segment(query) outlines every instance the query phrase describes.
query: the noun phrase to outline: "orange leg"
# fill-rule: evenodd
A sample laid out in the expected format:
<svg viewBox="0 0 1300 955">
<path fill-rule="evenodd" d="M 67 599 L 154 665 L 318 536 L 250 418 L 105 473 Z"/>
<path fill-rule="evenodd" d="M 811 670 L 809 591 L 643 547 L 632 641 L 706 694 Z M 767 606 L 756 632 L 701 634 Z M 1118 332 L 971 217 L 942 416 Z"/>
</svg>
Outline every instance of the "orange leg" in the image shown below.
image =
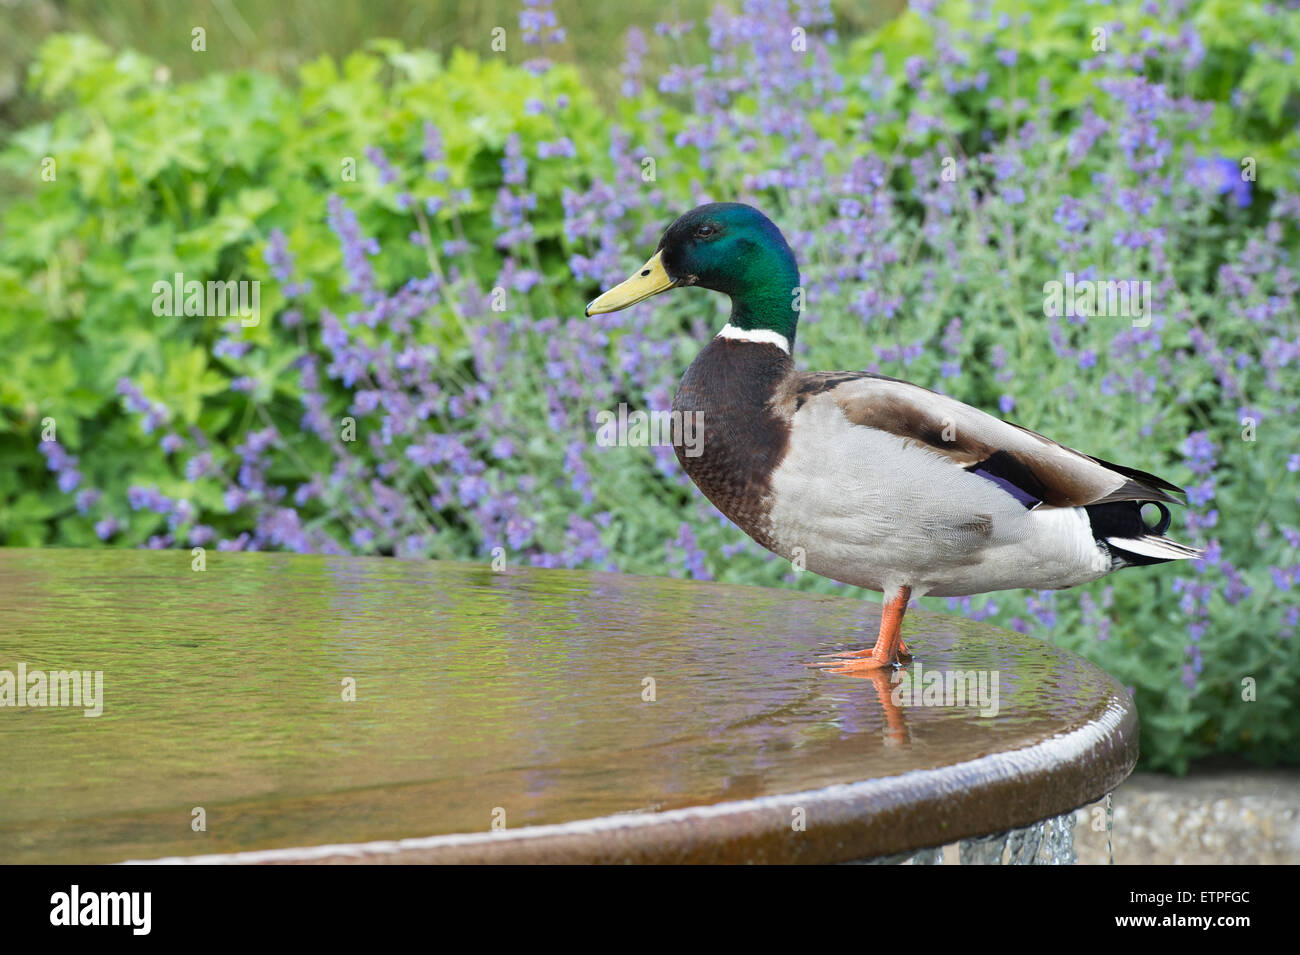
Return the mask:
<svg viewBox="0 0 1300 955">
<path fill-rule="evenodd" d="M 901 655 L 911 656 L 901 638 L 901 625 L 911 594 L 911 587 L 903 586 L 895 596 L 885 602 L 882 612 L 881 626 L 877 642 L 873 648 L 852 654 L 838 654 L 840 658 L 853 657 L 851 661 L 836 665 L 828 672 L 837 673 L 852 673 L 858 671 L 888 668 L 898 663 Z"/>
</svg>

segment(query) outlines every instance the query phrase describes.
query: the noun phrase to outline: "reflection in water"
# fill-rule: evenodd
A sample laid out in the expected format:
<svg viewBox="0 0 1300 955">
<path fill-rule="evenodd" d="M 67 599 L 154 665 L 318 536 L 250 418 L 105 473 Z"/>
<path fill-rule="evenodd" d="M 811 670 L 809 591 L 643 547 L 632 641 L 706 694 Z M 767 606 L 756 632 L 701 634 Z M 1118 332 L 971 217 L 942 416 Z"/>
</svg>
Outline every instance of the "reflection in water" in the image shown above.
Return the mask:
<svg viewBox="0 0 1300 955">
<path fill-rule="evenodd" d="M 971 706 L 899 704 L 887 674 L 868 682 L 805 667 L 815 657 L 859 646 L 875 632 L 876 604 L 795 592 L 592 573 L 528 570 L 494 574 L 487 566 L 267 554 L 208 554 L 206 573 L 192 572 L 188 552 L 0 550 L 0 668 L 87 669 L 104 673 L 104 715 L 90 720 L 67 708 L 0 708 L 0 742 L 7 766 L 0 783 L 0 862 L 100 861 L 486 830 L 501 816 L 510 828 L 644 809 L 665 809 L 808 789 L 944 765 L 1034 742 L 1094 718 L 1114 688 L 1107 678 L 1050 645 L 952 617 L 915 612 L 906 619 L 908 645 L 927 670 L 997 671 L 1001 711 L 990 719 Z M 198 807 L 206 811 L 206 832 L 191 829 Z"/>
</svg>

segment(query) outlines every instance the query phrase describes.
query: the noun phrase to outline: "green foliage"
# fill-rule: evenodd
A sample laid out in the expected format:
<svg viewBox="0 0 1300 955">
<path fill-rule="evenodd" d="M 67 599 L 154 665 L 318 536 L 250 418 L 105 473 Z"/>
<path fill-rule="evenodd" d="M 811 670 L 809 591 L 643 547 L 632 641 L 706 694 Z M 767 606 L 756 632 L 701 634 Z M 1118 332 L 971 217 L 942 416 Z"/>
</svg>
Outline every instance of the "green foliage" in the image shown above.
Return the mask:
<svg viewBox="0 0 1300 955">
<path fill-rule="evenodd" d="M 944 0 L 932 20 L 910 11 L 851 44 L 847 62 L 860 74 L 880 63 L 895 80 L 904 76 L 909 59 L 924 63 L 924 98 L 908 83 L 896 81 L 882 107 L 899 117 L 874 129 L 874 140 L 883 148 L 894 148 L 918 116 L 940 116 L 968 153 L 978 152 L 988 130 L 999 134 L 1035 116 L 1045 90 L 1054 128 L 1066 130 L 1079 109 L 1093 103 L 1105 111 L 1099 81 L 1114 74 L 1115 61 L 1141 63 L 1149 76 L 1166 84 L 1172 96 L 1188 96 L 1212 104 L 1211 140 L 1218 153 L 1233 157 L 1253 157 L 1263 171 L 1259 180 L 1265 189 L 1287 185 L 1292 160 L 1300 141 L 1300 9 L 1265 11 L 1263 5 L 1214 0 L 1193 4 L 1188 21 L 1195 34 L 1168 22 L 1168 10 L 1134 2 L 1101 7 L 1046 0 L 1003 0 L 992 7 Z M 955 64 L 974 64 L 970 71 L 983 74 L 983 84 L 950 88 Z M 996 51 L 1015 55 L 1013 64 L 999 61 Z"/>
<path fill-rule="evenodd" d="M 229 389 L 238 371 L 211 353 L 225 323 L 222 318 L 153 314 L 154 283 L 180 272 L 188 280 L 249 280 L 261 282 L 261 314 L 269 319 L 286 304 L 278 284 L 270 281 L 263 253 L 270 230 L 281 228 L 312 291 L 299 303 L 307 311 L 339 303 L 342 273 L 339 244 L 326 222 L 326 199 L 332 191 L 343 196 L 381 246 L 407 251 L 382 261 L 381 284 L 400 282 L 425 259 L 405 241 L 411 225 L 364 152 L 369 146 L 400 155 L 418 155 L 425 120 L 441 129 L 449 178 L 439 183 L 401 169 L 415 204 L 469 190 L 426 223 L 435 247 L 463 231 L 481 271 L 496 274 L 490 204 L 501 181 L 499 164 L 507 137 L 515 133 L 529 152 L 562 121 L 587 156 L 599 149 L 603 126 L 573 68 L 559 67 L 547 74 L 547 90 L 571 104 L 549 116 L 529 115 L 524 105 L 538 94 L 537 78 L 504 63 L 457 51 L 448 62 L 380 40 L 338 65 L 324 57 L 302 68 L 296 88 L 257 72 L 217 74 L 184 84 L 161 79 L 153 63 L 131 52 L 116 54 L 90 36 L 57 35 L 41 47 L 29 77 L 34 92 L 64 107 L 52 120 L 19 133 L 0 156 L 10 174 L 38 182 L 33 195 L 6 207 L 0 249 L 0 353 L 7 355 L 0 403 L 0 539 L 12 545 L 91 543 L 91 523 L 47 480 L 36 442 L 44 419 L 54 421 L 59 442 L 75 455 L 92 435 L 95 447 L 120 449 L 108 474 L 92 473 L 95 486 L 121 497 L 129 484 L 156 479 L 166 492 L 193 498 L 197 486 L 171 477 L 156 439 L 120 410 L 115 384 L 124 377 L 136 381 L 146 397 L 176 410 L 179 423 L 236 444 L 252 409 Z M 256 345 L 259 397 L 286 402 L 298 397 L 285 371 L 300 352 L 299 341 L 276 336 L 267 320 L 241 333 Z M 558 161 L 535 176 L 537 232 L 551 241 L 545 265 L 556 274 L 565 269 L 555 240 L 562 227 L 561 193 L 573 171 Z M 451 361 L 464 360 L 464 331 L 441 339 Z M 142 523 L 124 542 L 141 542 L 149 529 Z M 53 180 L 42 179 L 46 157 L 54 157 Z M 344 180 L 345 164 L 356 168 L 355 181 Z M 449 305 L 445 326 L 456 329 Z"/>
</svg>

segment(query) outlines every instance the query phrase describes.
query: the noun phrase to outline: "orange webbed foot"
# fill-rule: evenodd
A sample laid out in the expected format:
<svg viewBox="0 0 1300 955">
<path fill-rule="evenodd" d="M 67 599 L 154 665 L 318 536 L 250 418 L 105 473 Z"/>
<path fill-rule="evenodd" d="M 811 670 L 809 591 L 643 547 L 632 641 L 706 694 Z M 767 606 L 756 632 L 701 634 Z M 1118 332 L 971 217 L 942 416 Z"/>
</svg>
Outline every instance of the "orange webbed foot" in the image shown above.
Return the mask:
<svg viewBox="0 0 1300 955">
<path fill-rule="evenodd" d="M 870 657 L 874 654 L 875 646 L 856 651 L 848 651 L 827 655 L 836 659 L 850 659 Z M 909 661 L 914 658 L 905 644 L 900 641 L 897 653 L 898 659 L 902 661 Z"/>
<path fill-rule="evenodd" d="M 828 665 L 827 672 L 837 674 L 863 674 L 875 672 L 889 672 L 901 664 L 887 659 L 882 660 L 874 657 L 866 657 L 848 661 L 842 661 L 838 663 Z"/>
<path fill-rule="evenodd" d="M 880 632 L 876 645 L 868 649 L 832 654 L 830 661 L 814 663 L 808 666 L 827 668 L 827 672 L 839 674 L 858 674 L 887 670 L 913 659 L 901 637 L 901 623 L 911 596 L 911 587 L 903 586 L 891 598 L 886 600 L 882 612 Z"/>
</svg>

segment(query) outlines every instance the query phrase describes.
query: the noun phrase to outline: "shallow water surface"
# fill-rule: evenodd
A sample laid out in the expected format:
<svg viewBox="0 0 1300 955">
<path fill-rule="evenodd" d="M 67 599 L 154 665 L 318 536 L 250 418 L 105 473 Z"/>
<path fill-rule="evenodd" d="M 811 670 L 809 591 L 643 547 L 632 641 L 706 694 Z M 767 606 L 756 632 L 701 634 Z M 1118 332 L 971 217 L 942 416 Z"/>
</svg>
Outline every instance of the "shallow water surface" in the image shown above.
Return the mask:
<svg viewBox="0 0 1300 955">
<path fill-rule="evenodd" d="M 905 638 L 923 669 L 997 671 L 1000 712 L 987 718 L 972 706 L 883 706 L 880 683 L 806 667 L 820 655 L 873 643 L 879 605 L 797 592 L 583 572 L 521 570 L 493 573 L 487 566 L 396 560 L 208 552 L 206 572 L 194 572 L 188 551 L 0 550 L 0 669 L 103 671 L 103 715 L 89 719 L 76 708 L 0 707 L 0 862 L 96 862 L 489 830 L 496 814 L 511 828 L 645 809 L 665 809 L 792 792 L 951 764 L 999 750 L 1014 750 L 1096 718 L 1115 693 L 1115 682 L 1072 655 L 1047 644 L 958 618 L 912 611 L 905 622 Z M 207 831 L 191 830 L 194 808 L 206 810 Z M 355 702 L 343 699 L 348 680 L 355 681 Z"/>
</svg>

